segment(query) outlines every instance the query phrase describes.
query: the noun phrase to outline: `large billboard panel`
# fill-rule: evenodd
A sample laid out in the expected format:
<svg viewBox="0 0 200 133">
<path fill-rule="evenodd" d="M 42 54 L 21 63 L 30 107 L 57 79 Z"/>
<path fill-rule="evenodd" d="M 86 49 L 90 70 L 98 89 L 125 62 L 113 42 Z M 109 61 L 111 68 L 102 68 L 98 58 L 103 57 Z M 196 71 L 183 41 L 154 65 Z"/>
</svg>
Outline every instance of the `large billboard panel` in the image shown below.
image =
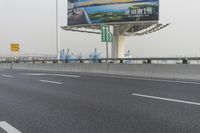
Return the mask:
<svg viewBox="0 0 200 133">
<path fill-rule="evenodd" d="M 146 21 L 158 21 L 159 17 L 159 0 L 68 0 L 68 25 L 88 25 L 95 24 L 116 23 L 139 22 Z"/>
</svg>

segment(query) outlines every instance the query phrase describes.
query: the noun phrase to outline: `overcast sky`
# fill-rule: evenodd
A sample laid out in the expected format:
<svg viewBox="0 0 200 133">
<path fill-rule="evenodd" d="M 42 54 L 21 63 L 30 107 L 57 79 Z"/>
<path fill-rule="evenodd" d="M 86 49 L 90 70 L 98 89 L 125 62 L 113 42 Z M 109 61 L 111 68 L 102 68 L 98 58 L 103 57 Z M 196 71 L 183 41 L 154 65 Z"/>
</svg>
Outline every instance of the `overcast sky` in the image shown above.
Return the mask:
<svg viewBox="0 0 200 133">
<path fill-rule="evenodd" d="M 126 37 L 126 50 L 130 50 L 134 57 L 156 57 L 160 56 L 164 57 L 169 56 L 200 56 L 200 12 L 199 8 L 200 4 L 200 0 L 160 0 L 160 22 L 165 23 L 172 23 L 169 27 L 152 34 L 138 37 Z M 0 0 L 0 56 L 11 54 L 9 46 L 11 42 L 19 42 L 21 47 L 21 54 L 56 54 L 55 27 L 55 4 L 56 0 Z M 92 52 L 95 47 L 101 52 L 104 53 L 105 49 L 105 44 L 100 42 L 100 35 L 87 34 L 60 30 L 61 48 L 67 49 L 76 54 L 80 53 L 86 54 Z M 66 25 L 67 21 L 67 0 L 59 0 L 59 10 L 60 14 L 59 16 L 60 26 Z"/>
</svg>

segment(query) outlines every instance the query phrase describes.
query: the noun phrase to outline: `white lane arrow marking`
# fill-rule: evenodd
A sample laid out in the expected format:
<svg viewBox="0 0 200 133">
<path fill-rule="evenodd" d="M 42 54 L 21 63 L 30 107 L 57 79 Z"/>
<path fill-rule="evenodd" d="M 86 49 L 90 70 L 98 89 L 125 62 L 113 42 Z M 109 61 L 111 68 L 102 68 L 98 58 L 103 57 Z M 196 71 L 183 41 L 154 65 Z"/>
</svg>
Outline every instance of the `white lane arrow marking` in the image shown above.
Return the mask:
<svg viewBox="0 0 200 133">
<path fill-rule="evenodd" d="M 4 121 L 0 121 L 0 127 L 8 133 L 23 133 L 21 132 L 17 129 L 8 123 Z"/>
</svg>

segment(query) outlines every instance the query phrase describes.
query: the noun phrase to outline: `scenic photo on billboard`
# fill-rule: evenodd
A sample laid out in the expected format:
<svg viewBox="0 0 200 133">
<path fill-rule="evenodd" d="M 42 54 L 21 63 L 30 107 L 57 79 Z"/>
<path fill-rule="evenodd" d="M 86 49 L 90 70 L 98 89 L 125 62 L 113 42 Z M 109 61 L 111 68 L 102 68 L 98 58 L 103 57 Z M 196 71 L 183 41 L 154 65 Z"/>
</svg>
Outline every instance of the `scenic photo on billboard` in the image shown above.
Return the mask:
<svg viewBox="0 0 200 133">
<path fill-rule="evenodd" d="M 149 21 L 158 21 L 159 17 L 159 0 L 68 0 L 68 25 L 78 25 L 93 24 L 114 23 L 134 22 Z"/>
</svg>

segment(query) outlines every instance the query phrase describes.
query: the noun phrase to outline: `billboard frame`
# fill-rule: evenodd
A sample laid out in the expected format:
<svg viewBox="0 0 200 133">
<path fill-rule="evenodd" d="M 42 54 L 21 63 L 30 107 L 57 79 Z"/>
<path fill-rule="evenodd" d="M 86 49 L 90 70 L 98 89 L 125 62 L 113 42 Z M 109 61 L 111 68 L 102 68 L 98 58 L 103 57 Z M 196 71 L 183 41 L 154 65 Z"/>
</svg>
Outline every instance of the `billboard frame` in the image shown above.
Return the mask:
<svg viewBox="0 0 200 133">
<path fill-rule="evenodd" d="M 136 24 L 132 23 L 127 24 L 123 24 L 107 25 L 110 26 L 130 26 L 130 30 L 128 32 L 124 32 L 124 35 L 127 36 L 140 36 L 152 33 L 160 30 L 170 25 L 171 23 L 162 24 L 158 22 L 152 22 L 150 23 L 140 23 Z M 84 25 L 81 25 L 77 26 L 63 26 L 61 27 L 63 30 L 76 32 L 89 33 L 97 34 L 101 34 L 101 30 L 100 29 L 101 25 L 89 25 L 85 26 L 87 25 L 82 26 Z M 133 29 L 135 28 L 133 27 L 137 27 L 138 25 L 139 29 L 137 31 Z"/>
<path fill-rule="evenodd" d="M 73 27 L 78 26 L 78 27 L 81 26 L 91 26 L 98 25 L 96 26 L 103 25 L 115 25 L 130 24 L 139 24 L 143 23 L 141 24 L 146 23 L 158 23 L 160 19 L 160 0 L 158 0 L 158 19 L 157 20 L 153 20 L 141 21 L 128 21 L 114 22 L 106 22 L 108 23 L 104 22 L 100 23 L 84 24 L 69 24 L 71 25 L 68 24 L 69 18 L 68 20 L 68 15 L 67 16 L 67 25 L 65 26 L 75 26 Z M 69 10 L 67 7 L 67 15 L 68 13 L 68 9 Z M 67 0 L 69 1 L 71 0 Z"/>
<path fill-rule="evenodd" d="M 112 25 L 110 26 L 114 25 L 112 26 L 117 25 L 124 25 L 131 24 L 135 25 L 139 24 L 137 25 L 144 24 L 154 24 L 159 22 L 159 20 L 157 21 L 138 21 L 124 22 L 117 22 L 103 23 L 88 24 L 80 24 L 68 25 L 68 24 L 65 26 L 72 27 L 84 27 L 95 26 L 108 25 Z M 65 27 L 64 25 L 63 27 Z"/>
</svg>

